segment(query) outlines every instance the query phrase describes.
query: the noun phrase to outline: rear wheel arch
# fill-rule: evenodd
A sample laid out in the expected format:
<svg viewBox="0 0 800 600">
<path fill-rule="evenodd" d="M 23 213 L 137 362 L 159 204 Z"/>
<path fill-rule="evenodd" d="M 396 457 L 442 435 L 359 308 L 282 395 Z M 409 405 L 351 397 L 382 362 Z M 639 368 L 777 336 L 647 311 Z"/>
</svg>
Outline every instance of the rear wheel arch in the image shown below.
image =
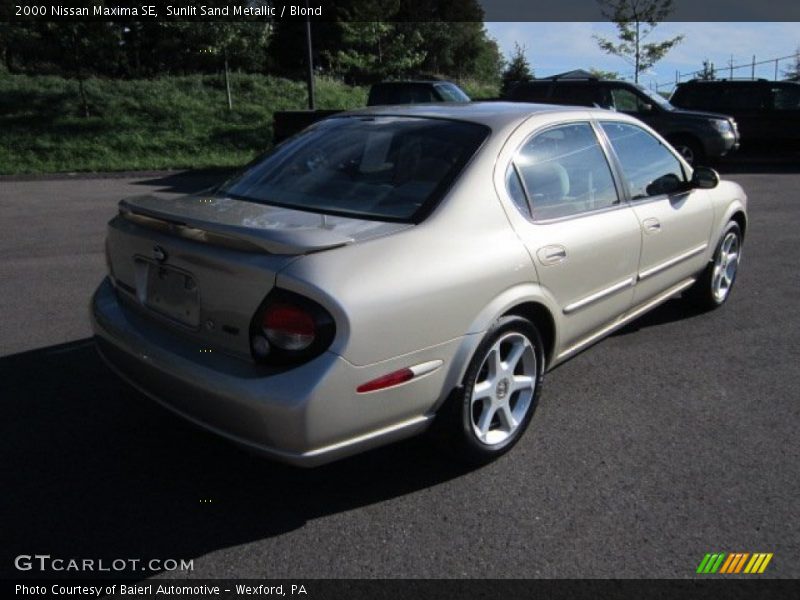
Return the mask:
<svg viewBox="0 0 800 600">
<path fill-rule="evenodd" d="M 552 314 L 546 306 L 537 302 L 526 302 L 509 309 L 503 316 L 509 316 L 514 315 L 522 317 L 532 322 L 541 335 L 546 363 L 545 368 L 552 362 L 554 355 L 556 343 L 556 324 Z"/>
<path fill-rule="evenodd" d="M 487 306 L 471 325 L 450 363 L 443 390 L 443 394 L 432 407 L 432 411 L 436 412 L 454 391 L 460 389 L 466 370 L 486 332 L 499 320 L 508 316 L 520 316 L 530 321 L 538 330 L 542 338 L 545 371 L 554 358 L 558 342 L 558 331 L 553 311 L 554 301 L 548 302 L 548 293 L 537 285 L 528 283 L 516 288 L 511 288 Z"/>
</svg>

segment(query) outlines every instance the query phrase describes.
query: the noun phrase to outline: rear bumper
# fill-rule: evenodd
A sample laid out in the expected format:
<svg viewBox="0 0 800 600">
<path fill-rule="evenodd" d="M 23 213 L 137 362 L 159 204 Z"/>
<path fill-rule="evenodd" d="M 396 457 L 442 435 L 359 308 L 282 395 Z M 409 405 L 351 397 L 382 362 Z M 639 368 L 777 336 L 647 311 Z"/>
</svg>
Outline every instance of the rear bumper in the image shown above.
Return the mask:
<svg viewBox="0 0 800 600">
<path fill-rule="evenodd" d="M 281 372 L 221 354 L 203 353 L 189 342 L 155 325 L 120 303 L 110 281 L 106 278 L 94 294 L 90 310 L 98 351 L 111 368 L 134 387 L 174 412 L 198 425 L 268 457 L 299 466 L 315 466 L 419 433 L 429 425 L 432 409 L 443 392 L 446 369 L 442 368 L 402 385 L 375 393 L 357 394 L 355 390 L 358 385 L 388 372 L 426 360 L 447 360 L 456 347 L 453 342 L 380 363 L 361 367 L 353 365 L 338 355 L 328 352 L 301 366 Z"/>
</svg>

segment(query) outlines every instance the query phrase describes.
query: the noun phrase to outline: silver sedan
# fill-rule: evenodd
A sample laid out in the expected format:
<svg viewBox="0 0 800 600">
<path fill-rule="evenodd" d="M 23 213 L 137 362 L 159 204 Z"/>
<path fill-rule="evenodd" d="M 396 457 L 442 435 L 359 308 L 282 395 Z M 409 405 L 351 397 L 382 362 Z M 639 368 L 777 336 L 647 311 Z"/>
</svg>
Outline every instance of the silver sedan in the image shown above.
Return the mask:
<svg viewBox="0 0 800 600">
<path fill-rule="evenodd" d="M 453 453 L 476 464 L 508 451 L 520 439 L 535 412 L 545 372 L 676 294 L 708 310 L 726 303 L 734 285 L 747 223 L 745 194 L 737 184 L 721 180 L 711 168 L 691 167 L 657 134 L 634 118 L 608 111 L 515 103 L 379 107 L 328 118 L 275 148 L 213 191 L 172 200 L 148 196 L 123 200 L 108 227 L 106 248 L 109 274 L 94 295 L 91 311 L 99 352 L 116 372 L 145 394 L 198 425 L 275 459 L 309 467 L 429 430 Z"/>
</svg>

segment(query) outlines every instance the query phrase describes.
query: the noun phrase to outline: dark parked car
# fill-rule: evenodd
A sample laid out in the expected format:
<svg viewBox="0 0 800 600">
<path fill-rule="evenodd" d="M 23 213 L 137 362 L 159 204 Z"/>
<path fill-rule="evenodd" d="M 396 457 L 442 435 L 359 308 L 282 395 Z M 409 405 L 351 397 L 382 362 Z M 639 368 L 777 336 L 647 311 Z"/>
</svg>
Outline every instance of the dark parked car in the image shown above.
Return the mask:
<svg viewBox="0 0 800 600">
<path fill-rule="evenodd" d="M 471 101 L 468 95 L 455 84 L 451 82 L 438 80 L 413 80 L 403 81 L 384 82 L 372 85 L 369 92 L 367 106 L 450 102 L 467 103 Z M 273 142 L 279 143 L 304 129 L 314 123 L 342 111 L 343 110 L 308 110 L 278 111 L 274 112 L 273 131 Z"/>
<path fill-rule="evenodd" d="M 384 82 L 371 86 L 367 102 L 368 106 L 427 103 L 436 102 L 470 102 L 470 97 L 454 83 L 446 81 L 437 81 L 417 80 L 415 81 L 402 81 Z"/>
<path fill-rule="evenodd" d="M 800 82 L 759 80 L 722 80 L 706 81 L 694 80 L 678 84 L 671 98 L 673 105 L 689 109 L 719 110 L 733 116 L 738 123 L 744 148 L 762 148 L 767 145 L 772 149 L 790 148 L 800 151 Z"/>
<path fill-rule="evenodd" d="M 599 79 L 584 71 L 579 71 L 519 84 L 510 90 L 509 99 L 513 101 L 590 106 L 612 109 L 636 117 L 650 126 L 667 139 L 683 156 L 690 163 L 696 163 L 705 158 L 714 159 L 724 156 L 738 147 L 739 136 L 736 121 L 727 115 L 678 109 L 662 96 L 639 85 L 623 81 Z"/>
</svg>

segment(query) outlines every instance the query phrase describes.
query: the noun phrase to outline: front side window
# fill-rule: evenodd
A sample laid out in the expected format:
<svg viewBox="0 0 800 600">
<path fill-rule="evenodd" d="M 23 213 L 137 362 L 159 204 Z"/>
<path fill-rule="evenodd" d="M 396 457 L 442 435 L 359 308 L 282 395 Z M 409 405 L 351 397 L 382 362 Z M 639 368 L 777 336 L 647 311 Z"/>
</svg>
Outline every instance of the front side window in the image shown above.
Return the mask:
<svg viewBox="0 0 800 600">
<path fill-rule="evenodd" d="M 220 188 L 219 193 L 254 202 L 315 212 L 380 220 L 414 222 L 439 200 L 488 135 L 489 129 L 479 124 L 437 119 L 402 117 L 368 116 L 329 118 L 280 146 Z"/>
<path fill-rule="evenodd" d="M 686 179 L 681 163 L 659 140 L 643 129 L 632 124 L 617 122 L 602 122 L 601 126 L 608 137 L 621 165 L 623 173 L 629 183 L 632 200 L 673 193 L 683 189 Z"/>
<path fill-rule="evenodd" d="M 645 113 L 648 105 L 643 98 L 629 89 L 622 87 L 611 87 L 611 94 L 614 107 L 617 111 L 631 113 Z"/>
<path fill-rule="evenodd" d="M 534 135 L 520 150 L 514 160 L 528 196 L 535 221 L 564 217 L 605 208 L 618 204 L 619 200 L 609 165 L 590 123 L 574 123 L 555 127 Z M 509 193 L 519 206 L 519 192 L 509 189 Z"/>
<path fill-rule="evenodd" d="M 649 89 L 641 85 L 637 85 L 637 87 L 641 92 L 645 96 L 655 104 L 656 104 L 665 110 L 674 110 L 674 108 L 668 100 L 658 92 Z"/>
</svg>

